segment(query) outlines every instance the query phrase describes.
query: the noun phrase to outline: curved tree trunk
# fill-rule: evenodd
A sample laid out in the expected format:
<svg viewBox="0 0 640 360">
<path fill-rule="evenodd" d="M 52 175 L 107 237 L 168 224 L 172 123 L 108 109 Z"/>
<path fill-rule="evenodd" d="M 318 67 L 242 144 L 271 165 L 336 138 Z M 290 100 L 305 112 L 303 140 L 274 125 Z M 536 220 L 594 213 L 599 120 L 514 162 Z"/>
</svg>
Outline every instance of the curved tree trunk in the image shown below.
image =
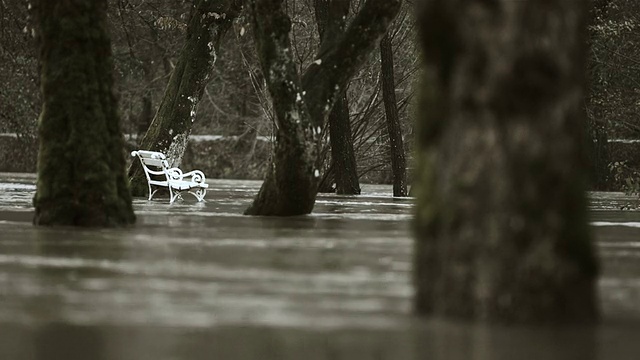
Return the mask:
<svg viewBox="0 0 640 360">
<path fill-rule="evenodd" d="M 330 168 L 332 177 L 335 182 L 335 189 L 337 194 L 352 195 L 361 193 L 359 182 L 349 114 L 349 105 L 346 87 L 338 97 L 329 117 L 329 126 L 332 164 Z M 346 22 L 350 7 L 351 0 L 314 0 L 315 16 L 321 41 L 320 54 L 335 44 L 345 30 Z"/>
<path fill-rule="evenodd" d="M 250 0 L 250 4 L 257 50 L 261 61 L 262 69 L 273 104 L 276 136 L 273 159 L 268 169 L 265 180 L 253 204 L 245 213 L 253 215 L 297 215 L 311 212 L 315 200 L 315 196 L 316 180 L 319 175 L 316 165 L 317 151 L 317 141 L 320 137 L 320 133 L 313 125 L 304 105 L 303 94 L 295 64 L 290 54 L 290 41 L 288 35 L 291 27 L 291 23 L 282 6 L 282 0 Z"/>
<path fill-rule="evenodd" d="M 587 1 L 548 0 L 543 3 L 529 1 L 429 0 L 419 18 L 427 67 L 420 100 L 417 160 L 418 166 L 415 263 L 416 309 L 418 313 L 499 322 L 558 323 L 563 322 L 592 322 L 598 317 L 595 282 L 598 270 L 588 226 L 585 194 L 586 168 L 584 141 L 583 94 Z"/>
<path fill-rule="evenodd" d="M 263 184 L 254 202 L 244 213 L 252 215 L 275 215 L 279 216 L 307 214 L 312 211 L 316 198 L 319 175 L 318 164 L 318 146 L 323 125 L 338 96 L 375 46 L 399 10 L 400 0 L 368 0 L 353 22 L 335 45 L 321 51 L 317 61 L 309 67 L 300 81 L 289 51 L 290 20 L 282 8 L 282 0 L 249 0 L 256 39 L 256 44 L 262 68 L 273 101 L 276 123 L 276 139 L 274 157 Z"/>
<path fill-rule="evenodd" d="M 383 99 L 385 109 L 387 129 L 389 137 L 390 155 L 393 179 L 393 197 L 399 197 L 407 196 L 406 161 L 400 121 L 395 93 L 395 84 L 394 67 L 392 45 L 388 32 L 382 39 L 380 43 L 381 71 Z"/>
<path fill-rule="evenodd" d="M 159 108 L 149 128 L 140 142 L 140 149 L 159 151 L 166 154 L 171 166 L 179 166 L 185 151 L 192 126 L 196 118 L 197 105 L 210 78 L 210 74 L 217 56 L 221 39 L 231 26 L 233 21 L 240 13 L 242 0 L 194 0 L 194 6 L 187 29 L 187 37 L 176 66 L 172 73 Z M 146 180 L 140 164 L 133 161 L 129 169 L 132 192 L 135 196 L 143 196 L 147 190 Z"/>
<path fill-rule="evenodd" d="M 36 5 L 35 11 L 39 33 L 43 106 L 38 127 L 40 143 L 39 151 L 37 189 L 34 200 L 36 225 L 97 226 L 113 226 L 130 224 L 135 222 L 125 170 L 124 140 L 121 131 L 116 99 L 113 90 L 113 69 L 110 40 L 107 35 L 106 0 L 41 0 Z"/>
</svg>

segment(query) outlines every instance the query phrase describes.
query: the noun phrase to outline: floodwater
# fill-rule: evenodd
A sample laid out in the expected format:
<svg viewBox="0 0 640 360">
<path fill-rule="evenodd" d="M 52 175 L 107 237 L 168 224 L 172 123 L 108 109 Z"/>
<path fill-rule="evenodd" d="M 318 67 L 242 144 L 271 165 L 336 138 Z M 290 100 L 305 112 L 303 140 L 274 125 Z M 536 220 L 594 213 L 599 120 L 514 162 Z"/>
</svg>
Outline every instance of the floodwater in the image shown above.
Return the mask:
<svg viewBox="0 0 640 360">
<path fill-rule="evenodd" d="M 261 183 L 252 181 L 211 180 L 206 203 L 198 203 L 187 193 L 183 202 L 169 205 L 167 199 L 133 201 L 139 224 L 130 228 L 98 230 L 32 227 L 32 198 L 35 189 L 33 174 L 0 174 L 0 359 L 241 359 L 346 359 L 351 360 L 488 359 L 640 359 L 640 214 L 637 199 L 612 192 L 591 194 L 592 223 L 604 269 L 599 284 L 603 323 L 596 327 L 543 328 L 495 326 L 416 318 L 411 313 L 411 267 L 412 239 L 409 227 L 413 205 L 411 199 L 392 199 L 390 186 L 363 185 L 363 196 L 320 195 L 313 215 L 289 218 L 242 217 Z"/>
</svg>

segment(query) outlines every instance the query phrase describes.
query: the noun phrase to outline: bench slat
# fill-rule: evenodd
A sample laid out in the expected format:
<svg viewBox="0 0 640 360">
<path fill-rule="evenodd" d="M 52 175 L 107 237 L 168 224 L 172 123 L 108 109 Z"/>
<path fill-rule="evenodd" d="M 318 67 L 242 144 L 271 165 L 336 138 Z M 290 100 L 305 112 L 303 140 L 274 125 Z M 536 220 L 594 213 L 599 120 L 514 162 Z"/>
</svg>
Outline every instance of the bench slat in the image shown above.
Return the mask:
<svg viewBox="0 0 640 360">
<path fill-rule="evenodd" d="M 142 162 L 146 165 L 148 166 L 152 166 L 160 168 L 164 167 L 163 166 L 163 160 L 159 159 L 146 158 L 142 158 Z"/>
</svg>

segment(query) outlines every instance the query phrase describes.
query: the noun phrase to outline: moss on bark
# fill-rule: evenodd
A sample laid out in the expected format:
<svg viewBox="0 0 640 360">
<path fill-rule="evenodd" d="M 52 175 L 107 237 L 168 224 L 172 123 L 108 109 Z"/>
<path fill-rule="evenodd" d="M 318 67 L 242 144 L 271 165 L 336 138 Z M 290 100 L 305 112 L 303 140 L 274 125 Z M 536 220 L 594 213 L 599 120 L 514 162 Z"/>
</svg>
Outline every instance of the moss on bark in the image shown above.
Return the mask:
<svg viewBox="0 0 640 360">
<path fill-rule="evenodd" d="M 77 0 L 63 1 L 39 1 L 36 7 L 36 12 L 39 35 L 43 106 L 38 125 L 39 144 L 37 190 L 34 199 L 36 225 L 109 226 L 132 224 L 135 220 L 128 185 L 125 175 L 124 140 L 121 131 L 116 99 L 113 88 L 111 49 L 106 29 L 106 0 L 86 1 Z"/>
<path fill-rule="evenodd" d="M 427 64 L 420 99 L 417 159 L 418 166 L 415 263 L 416 309 L 419 313 L 500 322 L 555 323 L 596 321 L 598 314 L 595 282 L 598 270 L 587 222 L 585 191 L 586 175 L 583 134 L 585 122 L 582 106 L 585 48 L 584 34 L 587 2 L 546 1 L 542 3 L 507 1 L 469 1 L 433 0 L 427 2 L 421 18 L 422 44 Z"/>
</svg>

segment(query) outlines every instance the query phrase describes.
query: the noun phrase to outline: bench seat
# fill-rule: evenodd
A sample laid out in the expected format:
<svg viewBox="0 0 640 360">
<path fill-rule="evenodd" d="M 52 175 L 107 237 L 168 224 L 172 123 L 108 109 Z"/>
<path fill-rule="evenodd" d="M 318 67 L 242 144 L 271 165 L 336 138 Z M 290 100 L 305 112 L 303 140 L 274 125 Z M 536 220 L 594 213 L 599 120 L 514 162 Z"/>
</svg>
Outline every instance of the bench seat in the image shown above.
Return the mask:
<svg viewBox="0 0 640 360">
<path fill-rule="evenodd" d="M 159 183 L 158 185 L 167 187 L 170 184 L 173 189 L 181 191 L 191 189 L 195 187 L 206 188 L 208 188 L 208 184 L 204 183 L 200 183 L 194 184 L 194 183 L 190 181 L 178 180 L 171 180 L 169 181 L 164 181 Z"/>
</svg>

